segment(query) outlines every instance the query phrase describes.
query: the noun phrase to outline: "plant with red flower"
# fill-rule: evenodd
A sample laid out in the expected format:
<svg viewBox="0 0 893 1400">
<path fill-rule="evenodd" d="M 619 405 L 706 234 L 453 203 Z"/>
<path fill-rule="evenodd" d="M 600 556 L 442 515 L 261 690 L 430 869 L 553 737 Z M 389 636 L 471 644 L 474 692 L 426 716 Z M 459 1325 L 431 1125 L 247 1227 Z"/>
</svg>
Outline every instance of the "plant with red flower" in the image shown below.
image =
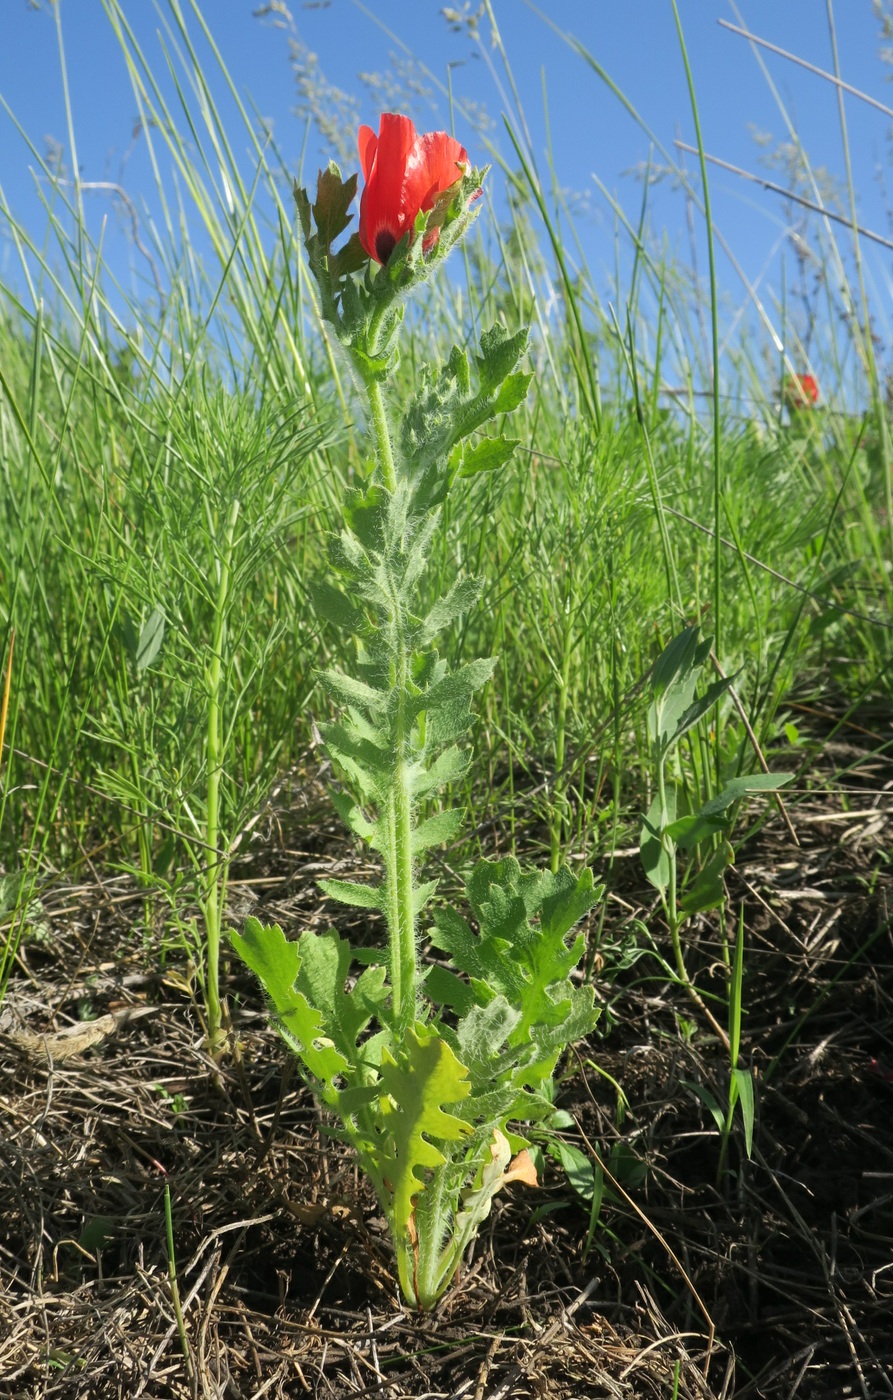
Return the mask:
<svg viewBox="0 0 893 1400">
<path fill-rule="evenodd" d="M 410 118 L 393 113 L 381 114 L 378 136 L 369 126 L 360 126 L 358 138 L 359 153 L 365 184 L 360 205 L 359 239 L 368 257 L 384 265 L 401 239 L 414 229 L 418 214 L 433 211 L 441 196 L 459 183 L 469 164 L 468 153 L 463 146 L 446 132 L 418 133 Z M 423 238 L 423 250 L 427 251 L 439 238 L 439 226 L 432 227 L 429 219 Z"/>
<path fill-rule="evenodd" d="M 784 387 L 784 401 L 789 410 L 799 410 L 813 407 L 818 403 L 819 395 L 819 388 L 816 378 L 810 374 L 799 374 L 786 379 Z"/>
<path fill-rule="evenodd" d="M 358 137 L 365 182 L 358 232 L 334 248 L 350 222 L 358 177 L 343 178 L 334 163 L 320 174 L 314 203 L 303 189 L 294 191 L 310 269 L 319 290 L 320 313 L 341 344 L 366 398 L 376 453 L 367 484 L 345 494 L 342 532 L 332 540 L 326 577 L 311 587 L 314 609 L 349 632 L 359 673 L 326 672 L 323 682 L 341 712 L 322 735 L 341 782 L 334 799 L 349 827 L 381 857 L 381 879 L 373 884 L 328 878 L 323 892 L 340 903 L 381 911 L 388 945 L 369 959 L 332 929 L 287 940 L 281 928 L 250 918 L 232 946 L 263 983 L 282 1034 L 303 1065 L 306 1078 L 360 1158 L 388 1223 L 403 1295 L 414 1307 L 431 1308 L 452 1283 L 466 1249 L 490 1213 L 494 1195 L 512 1182 L 536 1183 L 536 1169 L 517 1128 L 554 1114 L 548 1081 L 564 1045 L 591 1032 L 599 1017 L 592 986 L 570 980 L 585 943 L 571 931 L 600 898 L 590 871 L 523 872 L 514 858 L 478 863 L 468 880 L 467 897 L 479 935 L 453 910 L 424 913 L 437 884 L 419 881 L 419 856 L 455 836 L 462 813 L 449 807 L 428 816 L 432 794 L 467 771 L 462 739 L 471 722 L 471 701 L 493 672 L 493 657 L 451 666 L 434 643 L 479 598 L 481 583 L 462 577 L 438 592 L 426 569 L 445 500 L 471 477 L 503 470 L 519 443 L 499 432 L 468 440 L 522 405 L 533 375 L 519 368 L 529 335 L 498 323 L 481 332 L 477 354 L 454 345 L 444 365 L 420 365 L 411 397 L 391 389 L 406 298 L 431 276 L 474 221 L 473 204 L 486 171 L 470 167 L 465 149 L 443 131 L 419 135 L 408 118 L 385 113 L 378 135 L 364 127 Z M 438 950 L 437 965 L 423 966 L 420 950 L 429 942 Z"/>
</svg>

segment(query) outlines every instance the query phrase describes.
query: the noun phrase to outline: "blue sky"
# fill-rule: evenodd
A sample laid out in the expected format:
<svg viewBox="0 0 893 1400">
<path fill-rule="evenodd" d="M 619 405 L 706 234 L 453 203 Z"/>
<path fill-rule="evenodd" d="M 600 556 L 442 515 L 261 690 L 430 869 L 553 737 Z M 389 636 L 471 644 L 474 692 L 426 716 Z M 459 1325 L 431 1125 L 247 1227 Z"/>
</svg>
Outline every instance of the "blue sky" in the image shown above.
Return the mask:
<svg viewBox="0 0 893 1400">
<path fill-rule="evenodd" d="M 561 33 L 573 34 L 613 79 L 663 144 L 695 139 L 690 104 L 670 0 L 543 0 L 542 13 L 526 0 L 492 0 L 540 173 L 548 177 L 546 108 L 558 181 L 573 194 L 579 234 L 597 282 L 608 286 L 614 267 L 614 220 L 595 175 L 636 220 L 642 195 L 636 172 L 649 157 L 649 139 Z M 450 125 L 444 89 L 450 80 L 456 105 L 454 128 L 475 159 L 487 159 L 481 139 L 460 111 L 466 100 L 486 110 L 493 124 L 487 135 L 506 158 L 512 153 L 501 119 L 503 111 L 518 123 L 518 111 L 485 15 L 476 34 L 450 31 L 439 0 L 335 0 L 290 4 L 291 24 L 281 15 L 255 16 L 261 0 L 205 0 L 204 13 L 241 97 L 272 123 L 280 147 L 297 169 L 305 143 L 306 117 L 294 111 L 298 102 L 289 39 L 316 55 L 318 78 L 354 97 L 358 119 L 376 125 L 382 90 L 398 61 L 414 56 L 407 75 L 423 89 L 414 98 L 413 116 L 424 129 Z M 101 0 L 59 0 L 78 164 L 85 181 L 120 180 L 147 220 L 159 211 L 145 142 L 134 134 L 135 102 L 121 52 Z M 752 172 L 762 170 L 754 129 L 780 140 L 787 136 L 783 114 L 747 42 L 717 22 L 739 22 L 730 0 L 679 0 L 707 150 Z M 40 153 L 55 140 L 72 163 L 51 0 L 5 0 L 0 55 L 0 96 Z M 786 224 L 781 200 L 717 168 L 710 173 L 715 219 L 750 279 L 762 278 L 761 289 L 776 294 Z M 843 182 L 844 162 L 836 94 L 831 84 L 766 51 L 762 57 L 812 162 Z M 845 106 L 861 222 L 883 235 L 891 235 L 884 175 L 890 153 L 891 118 L 848 95 Z M 832 67 L 826 0 L 740 0 L 740 17 L 752 32 L 826 70 Z M 835 16 L 842 77 L 893 108 L 892 69 L 879 60 L 880 24 L 869 0 L 837 0 Z M 39 242 L 44 218 L 35 182 L 34 158 L 5 111 L 0 110 L 0 188 L 16 217 Z M 170 13 L 168 0 L 121 0 L 123 11 L 156 72 L 166 73 L 161 33 Z M 651 227 L 687 260 L 689 241 L 685 201 L 668 181 L 654 192 Z M 126 222 L 107 194 L 92 192 L 86 205 L 93 230 L 109 215 L 109 255 L 123 264 L 134 257 Z M 879 248 L 868 258 L 882 335 L 886 335 L 889 253 Z M 212 80 L 250 179 L 249 145 L 219 74 Z M 16 280 L 15 259 L 0 218 L 0 279 Z M 744 295 L 737 275 L 721 253 L 720 275 L 732 305 Z M 324 153 L 314 134 L 305 151 L 309 175 Z M 208 53 L 187 0 L 179 0 L 203 55 Z M 380 75 L 377 82 L 360 81 L 360 73 Z"/>
</svg>

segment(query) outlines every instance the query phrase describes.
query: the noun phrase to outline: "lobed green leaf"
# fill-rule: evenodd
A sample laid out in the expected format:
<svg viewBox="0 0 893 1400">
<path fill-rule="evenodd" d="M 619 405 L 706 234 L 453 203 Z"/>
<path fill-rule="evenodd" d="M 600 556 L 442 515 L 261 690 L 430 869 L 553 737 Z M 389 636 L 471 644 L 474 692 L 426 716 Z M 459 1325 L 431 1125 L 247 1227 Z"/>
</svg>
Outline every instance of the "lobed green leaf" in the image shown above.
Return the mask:
<svg viewBox="0 0 893 1400">
<path fill-rule="evenodd" d="M 494 438 L 484 438 L 473 447 L 466 448 L 458 474 L 463 479 L 482 472 L 498 470 L 511 458 L 520 440 L 501 436 Z"/>
<path fill-rule="evenodd" d="M 436 1141 L 457 1141 L 471 1132 L 468 1124 L 446 1110 L 467 1097 L 470 1091 L 467 1072 L 447 1043 L 433 1028 L 419 1024 L 407 1029 L 402 1045 L 392 1053 L 385 1047 L 381 1059 L 381 1081 L 386 1095 L 380 1099 L 381 1117 L 389 1140 L 380 1157 L 379 1169 L 392 1188 L 392 1218 L 398 1231 L 407 1233 L 414 1208 L 414 1198 L 425 1188 L 421 1173 L 442 1166 L 446 1159 Z"/>
</svg>

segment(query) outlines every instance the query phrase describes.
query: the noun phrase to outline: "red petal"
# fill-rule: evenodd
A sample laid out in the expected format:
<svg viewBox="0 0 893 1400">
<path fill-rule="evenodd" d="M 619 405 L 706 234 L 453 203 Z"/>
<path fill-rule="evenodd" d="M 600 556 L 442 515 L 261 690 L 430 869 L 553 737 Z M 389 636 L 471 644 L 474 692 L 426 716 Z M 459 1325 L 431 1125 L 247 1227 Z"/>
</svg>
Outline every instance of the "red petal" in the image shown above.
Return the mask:
<svg viewBox="0 0 893 1400">
<path fill-rule="evenodd" d="M 468 164 L 467 150 L 444 131 L 417 135 L 413 122 L 408 118 L 392 112 L 381 115 L 378 137 L 370 127 L 362 126 L 358 134 L 358 147 L 365 183 L 361 199 L 359 235 L 362 246 L 369 256 L 380 263 L 386 262 L 396 244 L 412 227 L 418 212 L 432 209 L 439 194 L 457 182 L 461 175 L 460 164 Z M 428 245 L 435 242 L 433 233 Z"/>
<path fill-rule="evenodd" d="M 364 181 L 368 181 L 372 171 L 378 144 L 378 138 L 370 126 L 361 125 L 358 134 L 358 141 L 359 155 Z"/>
<path fill-rule="evenodd" d="M 464 147 L 446 132 L 433 132 L 418 136 L 407 173 L 407 186 L 411 183 L 418 200 L 415 211 L 431 209 L 440 191 L 446 190 L 460 179 L 462 172 L 458 167 L 460 163 L 468 165 L 468 154 Z"/>
<path fill-rule="evenodd" d="M 416 141 L 415 127 L 410 118 L 388 112 L 381 116 L 379 134 L 373 162 L 361 199 L 359 236 L 363 247 L 369 256 L 379 262 L 385 262 L 395 245 L 411 225 L 417 209 L 410 212 L 406 209 L 405 180 L 407 163 Z M 368 153 L 368 138 L 365 146 Z"/>
</svg>

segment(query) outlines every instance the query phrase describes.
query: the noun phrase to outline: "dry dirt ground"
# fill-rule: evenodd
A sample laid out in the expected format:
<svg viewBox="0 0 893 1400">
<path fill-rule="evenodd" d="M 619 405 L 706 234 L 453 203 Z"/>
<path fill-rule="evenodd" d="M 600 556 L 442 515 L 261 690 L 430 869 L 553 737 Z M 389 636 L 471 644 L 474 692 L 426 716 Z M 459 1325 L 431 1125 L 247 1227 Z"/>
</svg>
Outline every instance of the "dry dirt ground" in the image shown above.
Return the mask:
<svg viewBox="0 0 893 1400">
<path fill-rule="evenodd" d="M 742 1062 L 754 1068 L 758 1114 L 751 1160 L 736 1129 L 721 1177 L 719 1136 L 702 1091 L 724 1095 L 728 1065 L 718 1040 L 647 952 L 632 961 L 634 919 L 661 933 L 633 859 L 616 861 L 593 973 L 606 1008 L 601 1030 L 565 1064 L 557 1100 L 576 1120 L 563 1136 L 608 1168 L 598 1218 L 550 1158 L 542 1185 L 500 1198 L 457 1287 L 433 1316 L 407 1314 L 396 1292 L 382 1220 L 346 1149 L 325 1138 L 314 1105 L 265 1022 L 256 985 L 233 968 L 228 988 L 239 1052 L 216 1072 L 203 1053 L 201 1028 L 176 958 L 163 967 L 138 933 L 142 905 L 123 879 L 48 892 L 49 942 L 25 942 L 0 1020 L 0 1395 L 21 1400 L 345 1397 L 573 1400 L 577 1397 L 836 1400 L 893 1396 L 893 949 L 890 859 L 893 777 L 875 721 L 870 733 L 839 731 L 824 760 L 846 776 L 790 806 L 799 846 L 776 814 L 741 852 L 729 880 L 731 928 L 743 901 L 747 930 Z M 277 813 L 238 870 L 233 899 L 253 898 L 260 914 L 296 931 L 309 920 L 332 917 L 314 886 L 318 874 L 357 866 L 329 808 L 303 793 Z M 690 938 L 687 957 L 703 991 L 723 990 L 717 924 L 706 921 Z M 169 1190 L 183 1335 L 174 1312 L 164 1193 Z"/>
</svg>

